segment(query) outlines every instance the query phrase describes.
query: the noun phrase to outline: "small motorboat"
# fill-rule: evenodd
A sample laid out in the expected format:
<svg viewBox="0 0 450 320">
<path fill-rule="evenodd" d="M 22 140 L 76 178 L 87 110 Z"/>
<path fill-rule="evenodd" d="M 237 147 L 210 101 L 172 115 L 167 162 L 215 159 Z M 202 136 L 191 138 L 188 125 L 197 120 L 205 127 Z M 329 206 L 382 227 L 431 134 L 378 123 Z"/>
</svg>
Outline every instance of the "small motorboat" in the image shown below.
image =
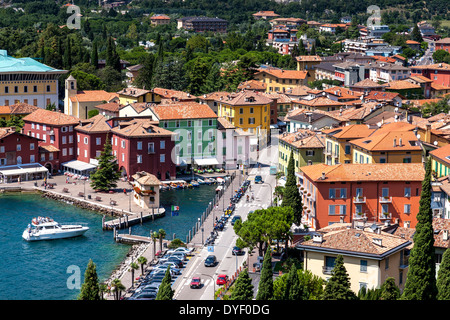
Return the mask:
<svg viewBox="0 0 450 320">
<path fill-rule="evenodd" d="M 199 187 L 199 182 L 198 182 L 194 180 L 193 180 L 189 183 L 194 187 Z"/>
<path fill-rule="evenodd" d="M 219 186 L 215 189 L 216 193 L 219 193 L 223 188 L 223 186 Z"/>
<path fill-rule="evenodd" d="M 205 184 L 205 181 L 202 179 L 198 178 L 197 181 L 199 184 Z"/>
<path fill-rule="evenodd" d="M 25 229 L 22 235 L 22 238 L 27 241 L 50 240 L 68 238 L 80 236 L 90 229 L 89 227 L 80 224 L 68 225 L 62 225 L 49 218 L 39 217 L 33 219 L 31 224 Z"/>
</svg>

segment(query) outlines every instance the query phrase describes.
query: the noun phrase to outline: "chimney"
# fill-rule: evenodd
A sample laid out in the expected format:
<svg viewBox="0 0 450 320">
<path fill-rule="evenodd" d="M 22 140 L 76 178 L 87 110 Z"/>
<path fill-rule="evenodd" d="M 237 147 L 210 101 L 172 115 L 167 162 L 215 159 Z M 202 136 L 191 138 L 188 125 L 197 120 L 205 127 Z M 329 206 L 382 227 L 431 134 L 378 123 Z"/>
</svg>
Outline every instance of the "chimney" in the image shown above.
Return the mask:
<svg viewBox="0 0 450 320">
<path fill-rule="evenodd" d="M 431 124 L 426 124 L 426 129 L 424 141 L 428 143 L 431 143 Z"/>
<path fill-rule="evenodd" d="M 399 138 L 399 146 L 402 147 L 402 138 Z"/>
<path fill-rule="evenodd" d="M 323 180 L 327 179 L 326 178 L 326 176 L 325 172 L 323 172 L 321 178 Z"/>
<path fill-rule="evenodd" d="M 396 144 L 396 140 L 394 137 L 393 142 L 393 147 L 394 147 L 398 146 Z"/>
<path fill-rule="evenodd" d="M 448 230 L 443 230 L 443 240 L 446 241 L 448 240 Z"/>
<path fill-rule="evenodd" d="M 316 243 L 322 243 L 323 241 L 323 235 L 321 234 L 314 234 L 313 237 L 313 242 Z"/>
</svg>

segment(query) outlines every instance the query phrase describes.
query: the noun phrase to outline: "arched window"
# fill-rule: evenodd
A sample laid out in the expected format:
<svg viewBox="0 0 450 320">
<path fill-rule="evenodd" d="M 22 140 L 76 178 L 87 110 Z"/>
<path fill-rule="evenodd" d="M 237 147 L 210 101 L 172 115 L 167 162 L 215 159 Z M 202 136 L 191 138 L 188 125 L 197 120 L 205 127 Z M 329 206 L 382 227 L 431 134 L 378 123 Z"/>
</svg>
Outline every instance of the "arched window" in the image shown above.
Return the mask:
<svg viewBox="0 0 450 320">
<path fill-rule="evenodd" d="M 17 164 L 22 164 L 22 158 L 23 157 L 19 156 L 17 158 Z"/>
</svg>

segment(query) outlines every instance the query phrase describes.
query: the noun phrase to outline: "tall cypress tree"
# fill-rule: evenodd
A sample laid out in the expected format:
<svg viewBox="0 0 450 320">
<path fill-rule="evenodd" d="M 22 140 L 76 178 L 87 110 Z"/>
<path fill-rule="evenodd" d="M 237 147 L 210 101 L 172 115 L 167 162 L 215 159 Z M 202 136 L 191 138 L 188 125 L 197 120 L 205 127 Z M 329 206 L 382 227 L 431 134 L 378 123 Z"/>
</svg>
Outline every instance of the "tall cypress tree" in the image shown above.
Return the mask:
<svg viewBox="0 0 450 320">
<path fill-rule="evenodd" d="M 91 62 L 92 66 L 96 69 L 98 68 L 98 53 L 97 42 L 95 41 L 94 40 L 91 55 Z"/>
<path fill-rule="evenodd" d="M 234 288 L 231 294 L 230 299 L 233 300 L 252 300 L 253 298 L 253 289 L 254 287 L 248 273 L 248 269 L 245 269 L 241 272 L 240 272 L 238 277 L 234 285 Z"/>
<path fill-rule="evenodd" d="M 100 290 L 98 278 L 95 265 L 91 259 L 90 259 L 84 275 L 84 282 L 81 288 L 80 295 L 78 296 L 78 300 L 100 300 Z"/>
<path fill-rule="evenodd" d="M 293 209 L 294 213 L 294 223 L 300 226 L 302 215 L 302 201 L 297 185 L 295 174 L 295 167 L 293 151 L 291 152 L 288 164 L 286 181 L 285 188 L 283 195 L 282 207 L 289 206 Z"/>
<path fill-rule="evenodd" d="M 444 253 L 442 259 L 442 261 L 439 268 L 437 279 L 437 286 L 438 292 L 437 299 L 440 300 L 450 300 L 450 250 L 447 248 Z"/>
<path fill-rule="evenodd" d="M 322 296 L 322 300 L 357 300 L 357 296 L 351 289 L 350 279 L 345 267 L 343 257 L 342 255 L 338 255 L 335 261 L 335 265 L 332 272 L 332 277 L 327 281 L 324 292 Z"/>
<path fill-rule="evenodd" d="M 413 238 L 414 244 L 410 254 L 409 263 L 409 268 L 404 290 L 402 295 L 402 299 L 407 300 L 436 300 L 437 292 L 435 268 L 434 233 L 432 223 L 431 194 L 431 159 L 428 157 L 425 170 L 425 178 L 422 183 L 422 190 L 419 205 L 419 211 L 417 215 L 417 220 L 416 231 Z"/>
<path fill-rule="evenodd" d="M 295 263 L 294 262 L 291 266 L 286 283 L 285 293 L 284 300 L 303 300 L 304 298 L 304 293 L 303 288 L 300 283 L 300 280 Z"/>
<path fill-rule="evenodd" d="M 272 260 L 270 247 L 268 247 L 265 254 L 261 271 L 261 275 L 257 293 L 256 300 L 272 300 L 274 295 L 273 282 Z"/>
<path fill-rule="evenodd" d="M 171 300 L 173 299 L 174 291 L 171 286 L 171 280 L 170 267 L 168 267 L 166 271 L 165 275 L 159 288 L 157 293 L 156 300 Z"/>
</svg>

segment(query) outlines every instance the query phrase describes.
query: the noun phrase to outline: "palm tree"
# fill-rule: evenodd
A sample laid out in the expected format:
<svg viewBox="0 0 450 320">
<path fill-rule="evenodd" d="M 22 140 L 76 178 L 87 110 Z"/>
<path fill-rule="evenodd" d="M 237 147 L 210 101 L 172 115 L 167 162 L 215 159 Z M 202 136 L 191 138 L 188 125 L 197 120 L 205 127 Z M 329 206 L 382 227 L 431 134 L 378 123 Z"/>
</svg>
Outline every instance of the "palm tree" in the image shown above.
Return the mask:
<svg viewBox="0 0 450 320">
<path fill-rule="evenodd" d="M 138 262 L 141 266 L 141 276 L 144 272 L 144 266 L 148 261 L 146 257 L 142 256 L 140 256 L 137 260 Z"/>
<path fill-rule="evenodd" d="M 151 235 L 152 240 L 153 244 L 153 252 L 154 254 L 153 259 L 155 259 L 156 249 L 156 241 L 159 237 L 159 236 L 158 232 L 154 231 L 156 232 L 152 232 Z"/>
<path fill-rule="evenodd" d="M 131 263 L 130 264 L 130 268 L 132 280 L 132 287 L 134 287 L 134 275 L 135 269 L 136 271 L 139 267 L 139 265 L 137 263 L 133 262 Z"/>
<path fill-rule="evenodd" d="M 103 300 L 104 300 L 104 293 L 108 292 L 108 288 L 106 284 L 105 283 L 101 283 L 99 286 L 100 295 L 100 299 Z"/>
<path fill-rule="evenodd" d="M 166 234 L 165 230 L 163 229 L 159 229 L 158 233 L 159 235 L 160 245 L 160 249 L 161 253 L 163 249 L 163 239 L 165 238 Z"/>
<path fill-rule="evenodd" d="M 114 289 L 115 300 L 119 300 L 120 299 L 121 291 L 125 290 L 126 289 L 124 285 L 121 283 L 120 279 L 117 278 L 113 280 L 111 284 L 114 287 L 113 291 Z"/>
</svg>

